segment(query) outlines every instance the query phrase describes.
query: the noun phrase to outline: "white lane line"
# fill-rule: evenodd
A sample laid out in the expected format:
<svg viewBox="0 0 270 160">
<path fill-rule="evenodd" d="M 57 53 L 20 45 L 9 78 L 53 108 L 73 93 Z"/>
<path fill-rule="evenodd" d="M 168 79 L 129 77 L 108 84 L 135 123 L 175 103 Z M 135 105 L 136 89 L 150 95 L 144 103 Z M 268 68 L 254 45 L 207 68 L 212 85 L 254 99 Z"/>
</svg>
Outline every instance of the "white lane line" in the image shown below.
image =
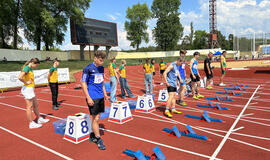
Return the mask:
<svg viewBox="0 0 270 160">
<path fill-rule="evenodd" d="M 259 149 L 264 150 L 270 152 L 270 149 L 269 149 L 256 145 L 246 142 L 236 139 L 228 137 L 230 138 L 227 139 L 229 139 L 236 142 L 244 144 L 248 146 L 249 146 Z M 194 126 L 192 127 L 195 129 L 197 129 L 210 134 L 220 137 L 224 137 L 225 136 L 212 132 L 205 130 L 207 129 L 202 129 L 198 127 Z M 183 123 L 172 119 L 170 119 L 166 117 L 162 116 L 152 113 L 149 113 L 155 115 L 162 118 L 171 120 L 172 121 L 182 125 L 187 125 Z"/>
<path fill-rule="evenodd" d="M 250 137 L 259 139 L 266 140 L 270 141 L 270 138 L 257 136 L 245 134 L 233 132 L 232 134 L 239 135 L 247 137 Z M 226 131 L 216 129 L 203 127 L 199 126 L 195 126 L 198 128 L 208 130 L 219 132 L 226 133 L 228 132 Z"/>
<path fill-rule="evenodd" d="M 58 152 L 56 152 L 56 151 L 49 148 L 38 143 L 31 140 L 16 133 L 12 131 L 1 126 L 0 125 L 0 129 L 1 129 L 15 136 L 17 136 L 17 137 L 22 139 L 39 147 L 52 153 L 58 156 L 67 160 L 72 160 L 72 158 L 66 156 Z"/>
<path fill-rule="evenodd" d="M 217 155 L 220 151 L 223 146 L 229 137 L 229 136 L 240 119 L 246 109 L 254 96 L 260 87 L 260 85 L 259 85 L 254 92 L 245 106 L 237 118 L 234 122 L 233 124 L 223 139 L 215 151 L 210 159 L 211 160 L 215 159 Z"/>
<path fill-rule="evenodd" d="M 152 141 L 142 138 L 141 138 L 134 136 L 118 132 L 107 129 L 101 128 L 99 129 L 106 131 L 120 135 L 135 139 L 146 142 L 161 146 L 175 150 L 184 152 L 188 153 L 202 157 L 207 158 L 212 158 L 209 156 L 205 155 L 190 151 L 178 148 L 171 146 L 156 142 Z M 217 159 L 216 157 L 215 159 Z"/>
<path fill-rule="evenodd" d="M 242 115 L 241 118 L 244 117 L 252 115 L 254 115 L 254 113 L 250 113 L 248 114 Z"/>
<path fill-rule="evenodd" d="M 235 132 L 244 128 L 243 126 L 240 127 L 233 130 L 231 131 L 234 132 Z"/>
<path fill-rule="evenodd" d="M 191 154 L 199 156 L 206 158 L 210 158 L 211 157 L 203 154 L 202 154 L 187 150 L 186 150 L 179 148 L 178 148 L 164 144 L 149 140 L 141 138 L 126 134 L 115 131 L 110 130 L 102 128 L 99 128 L 102 130 L 118 134 L 123 136 L 127 136 L 127 137 L 136 139 L 150 143 L 155 144 L 157 144 L 164 147 L 172 149 L 179 151 L 185 152 Z M 0 102 L 0 104 L 8 106 L 14 108 L 22 110 L 26 110 L 26 109 L 19 107 L 3 103 Z M 59 117 L 49 115 L 47 116 L 58 119 L 64 119 Z M 47 114 L 41 113 L 39 114 L 45 115 Z"/>
</svg>

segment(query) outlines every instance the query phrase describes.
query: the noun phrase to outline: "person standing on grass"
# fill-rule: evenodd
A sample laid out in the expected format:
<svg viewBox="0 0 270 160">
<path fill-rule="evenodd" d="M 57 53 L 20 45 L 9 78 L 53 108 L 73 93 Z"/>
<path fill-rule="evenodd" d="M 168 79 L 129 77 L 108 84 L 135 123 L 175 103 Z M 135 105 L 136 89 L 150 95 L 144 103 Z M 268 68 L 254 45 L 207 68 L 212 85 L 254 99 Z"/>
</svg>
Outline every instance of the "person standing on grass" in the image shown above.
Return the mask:
<svg viewBox="0 0 270 160">
<path fill-rule="evenodd" d="M 211 66 L 211 62 L 213 55 L 213 54 L 211 51 L 205 59 L 204 62 L 204 69 L 206 76 L 207 79 L 206 84 L 206 88 L 208 89 L 212 89 L 213 87 L 212 88 L 211 83 L 213 83 L 213 74 L 212 69 L 213 67 Z"/>
<path fill-rule="evenodd" d="M 164 78 L 163 74 L 167 66 L 167 64 L 164 60 L 164 58 L 161 58 L 161 61 L 159 65 L 161 80 L 160 86 L 161 85 L 163 85 L 163 76 Z"/>
<path fill-rule="evenodd" d="M 58 71 L 57 73 L 58 68 L 57 68 L 59 65 L 59 60 L 57 60 L 57 57 L 53 62 L 53 66 L 50 68 L 48 76 L 48 80 L 52 95 L 52 100 L 53 104 L 52 108 L 53 110 L 57 110 L 59 109 L 57 108 L 62 106 L 58 103 L 57 98 L 58 100 Z"/>
<path fill-rule="evenodd" d="M 152 64 L 149 63 L 150 60 L 147 58 L 146 61 L 146 65 L 145 63 L 143 67 L 145 74 L 145 83 L 146 93 L 148 93 L 152 94 L 152 72 L 153 72 L 152 68 Z M 148 86 L 149 83 L 149 88 Z M 150 86 L 150 91 L 149 89 Z"/>
<path fill-rule="evenodd" d="M 203 98 L 204 96 L 199 94 L 200 83 L 200 79 L 201 77 L 197 68 L 198 64 L 198 59 L 200 55 L 200 53 L 198 52 L 196 52 L 192 55 L 195 57 L 191 60 L 190 65 L 190 76 L 193 83 L 192 84 L 192 93 L 193 97 L 191 98 L 198 100 L 199 98 Z M 194 85 L 197 85 L 197 93 L 195 93 L 195 88 L 196 86 Z"/>
<path fill-rule="evenodd" d="M 97 143 L 99 149 L 101 150 L 105 150 L 106 148 L 101 138 L 99 128 L 99 123 L 100 115 L 103 111 L 104 113 L 105 106 L 104 97 L 107 101 L 108 97 L 106 94 L 106 92 L 104 84 L 104 69 L 103 64 L 106 57 L 106 53 L 99 51 L 98 51 L 94 53 L 94 62 L 93 62 L 84 68 L 82 76 L 81 83 L 84 95 L 85 95 L 90 114 L 92 117 L 92 131 L 94 131 L 90 133 L 89 141 L 92 142 Z"/>
<path fill-rule="evenodd" d="M 117 74 L 116 63 L 115 65 L 116 60 L 115 57 L 112 57 L 110 60 L 109 68 L 110 80 L 110 86 L 111 90 L 110 95 L 110 102 L 113 103 L 116 101 L 117 101 L 116 96 L 117 82 L 119 82 L 118 78 L 116 72 Z"/>
<path fill-rule="evenodd" d="M 223 51 L 221 57 L 220 58 L 221 72 L 222 74 L 220 78 L 220 82 L 219 86 L 226 86 L 223 82 L 223 80 L 225 76 L 227 68 L 225 67 L 227 67 L 226 64 L 226 51 Z"/>
<path fill-rule="evenodd" d="M 129 87 L 126 77 L 126 61 L 124 60 L 121 61 L 122 65 L 119 68 L 120 78 L 119 78 L 121 89 L 121 95 L 124 100 L 126 97 L 126 95 L 125 90 L 127 93 L 129 98 L 131 98 L 135 97 L 132 93 Z"/>
<path fill-rule="evenodd" d="M 182 64 L 178 66 L 178 68 L 180 75 L 182 81 L 180 81 L 179 77 L 178 79 L 180 83 L 180 86 L 178 94 L 179 100 L 176 101 L 177 104 L 182 106 L 186 106 L 187 104 L 188 103 L 184 102 L 184 96 L 187 89 L 186 84 L 186 80 L 185 82 L 186 77 L 185 64 L 185 59 L 186 51 L 184 50 L 180 50 L 179 54 L 181 59 L 183 59 L 183 60 Z"/>
<path fill-rule="evenodd" d="M 167 117 L 171 118 L 173 117 L 169 110 L 171 106 L 172 113 L 178 114 L 182 113 L 175 109 L 176 100 L 177 84 L 177 78 L 179 78 L 182 83 L 183 81 L 180 76 L 178 68 L 183 62 L 185 60 L 182 58 L 178 58 L 176 62 L 171 63 L 167 69 L 166 69 L 164 73 L 164 78 L 167 86 L 168 94 L 169 92 L 169 97 L 166 104 L 166 109 L 164 113 Z"/>
<path fill-rule="evenodd" d="M 34 79 L 33 68 L 35 68 L 39 66 L 40 62 L 38 58 L 33 58 L 29 61 L 28 61 L 23 65 L 22 70 L 19 75 L 18 79 L 24 84 L 21 90 L 21 92 L 25 99 L 26 105 L 26 110 L 27 118 L 29 122 L 29 127 L 30 129 L 43 127 L 42 126 L 42 123 L 46 123 L 49 122 L 49 119 L 45 119 L 40 116 L 37 99 L 35 94 L 34 91 L 35 86 Z M 37 124 L 32 118 L 32 108 L 33 109 L 35 116 L 36 114 Z"/>
<path fill-rule="evenodd" d="M 153 77 L 152 79 L 153 87 L 155 83 L 154 83 L 155 69 L 155 60 L 153 59 L 151 59 L 152 69 L 152 73 Z"/>
</svg>

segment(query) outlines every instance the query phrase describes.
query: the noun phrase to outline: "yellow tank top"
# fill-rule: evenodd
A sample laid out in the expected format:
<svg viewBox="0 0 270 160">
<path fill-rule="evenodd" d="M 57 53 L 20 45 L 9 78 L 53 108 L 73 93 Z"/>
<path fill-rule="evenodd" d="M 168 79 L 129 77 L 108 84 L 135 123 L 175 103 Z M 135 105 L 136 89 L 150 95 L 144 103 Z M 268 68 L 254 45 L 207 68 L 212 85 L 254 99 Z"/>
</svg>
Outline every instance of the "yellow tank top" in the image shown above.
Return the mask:
<svg viewBox="0 0 270 160">
<path fill-rule="evenodd" d="M 161 62 L 160 65 L 160 70 L 165 70 L 166 64 L 166 62 Z"/>
<path fill-rule="evenodd" d="M 119 69 L 120 73 L 122 78 L 126 78 L 126 68 L 124 66 L 120 66 Z"/>
<path fill-rule="evenodd" d="M 155 72 L 155 67 L 156 66 L 152 65 L 152 72 Z"/>
<path fill-rule="evenodd" d="M 58 81 L 58 75 L 57 68 L 51 67 L 52 68 L 48 71 L 51 73 L 50 80 L 49 82 L 52 83 L 57 83 Z"/>
<path fill-rule="evenodd" d="M 28 85 L 24 84 L 24 86 L 29 87 L 35 87 L 34 78 L 34 76 L 32 68 L 28 67 L 30 66 L 25 66 L 23 70 L 23 72 L 25 72 L 26 73 L 23 78 L 25 81 L 32 81 L 32 83 Z"/>
<path fill-rule="evenodd" d="M 145 64 L 144 67 L 145 71 L 145 74 L 153 74 L 151 72 L 152 64 Z"/>
<path fill-rule="evenodd" d="M 110 77 L 111 76 L 116 76 L 114 70 L 116 67 L 117 66 L 113 63 L 110 63 L 109 68 Z"/>
</svg>

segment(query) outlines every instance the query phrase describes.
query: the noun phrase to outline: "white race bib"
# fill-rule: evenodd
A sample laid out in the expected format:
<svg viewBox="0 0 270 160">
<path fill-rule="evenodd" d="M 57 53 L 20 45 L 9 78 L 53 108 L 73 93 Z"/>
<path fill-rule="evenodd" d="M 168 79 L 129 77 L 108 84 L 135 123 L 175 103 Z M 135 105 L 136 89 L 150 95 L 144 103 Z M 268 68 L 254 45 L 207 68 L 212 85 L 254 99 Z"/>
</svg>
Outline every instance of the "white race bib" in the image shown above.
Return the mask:
<svg viewBox="0 0 270 160">
<path fill-rule="evenodd" d="M 185 64 L 182 64 L 182 69 L 185 69 Z"/>
<path fill-rule="evenodd" d="M 95 74 L 94 83 L 98 84 L 103 82 L 104 78 L 103 79 L 103 74 Z"/>
<path fill-rule="evenodd" d="M 197 69 L 197 64 L 194 64 L 193 68 L 196 69 Z"/>
</svg>

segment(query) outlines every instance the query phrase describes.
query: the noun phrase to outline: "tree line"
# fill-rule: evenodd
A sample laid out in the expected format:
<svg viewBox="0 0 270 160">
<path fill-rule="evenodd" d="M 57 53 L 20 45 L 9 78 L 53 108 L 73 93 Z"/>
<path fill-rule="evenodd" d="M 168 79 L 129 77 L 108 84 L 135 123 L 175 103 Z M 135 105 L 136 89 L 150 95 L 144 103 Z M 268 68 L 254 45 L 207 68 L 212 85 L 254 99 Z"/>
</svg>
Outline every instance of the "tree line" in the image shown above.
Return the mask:
<svg viewBox="0 0 270 160">
<path fill-rule="evenodd" d="M 190 34 L 183 36 L 183 27 L 180 21 L 180 15 L 179 8 L 181 4 L 181 0 L 152 0 L 151 12 L 146 3 L 142 4 L 139 3 L 134 5 L 126 10 L 126 14 L 125 29 L 127 32 L 127 39 L 131 42 L 130 45 L 138 51 L 164 51 L 180 49 L 204 49 L 209 48 L 209 40 L 210 34 L 203 30 L 194 30 L 193 26 L 193 22 L 190 23 Z M 233 49 L 233 36 L 231 33 L 227 39 L 220 31 L 217 31 L 218 43 L 222 49 L 231 50 Z M 139 46 L 143 41 L 147 43 L 149 42 L 149 35 L 147 31 L 148 28 L 147 21 L 153 18 L 157 20 L 156 25 L 152 31 L 153 38 L 157 46 L 142 47 L 141 49 Z"/>
<path fill-rule="evenodd" d="M 84 18 L 84 12 L 89 8 L 89 4 L 92 0 L 74 0 L 70 1 L 66 0 L 0 0 L 0 48 L 11 48 L 18 49 L 18 44 L 23 43 L 22 38 L 19 34 L 19 30 L 22 30 L 26 39 L 31 42 L 36 46 L 36 50 L 40 50 L 43 43 L 46 50 L 54 49 L 54 45 L 61 45 L 64 40 L 65 33 L 67 30 L 67 24 L 70 17 L 74 19 L 79 24 L 83 22 Z"/>
</svg>

